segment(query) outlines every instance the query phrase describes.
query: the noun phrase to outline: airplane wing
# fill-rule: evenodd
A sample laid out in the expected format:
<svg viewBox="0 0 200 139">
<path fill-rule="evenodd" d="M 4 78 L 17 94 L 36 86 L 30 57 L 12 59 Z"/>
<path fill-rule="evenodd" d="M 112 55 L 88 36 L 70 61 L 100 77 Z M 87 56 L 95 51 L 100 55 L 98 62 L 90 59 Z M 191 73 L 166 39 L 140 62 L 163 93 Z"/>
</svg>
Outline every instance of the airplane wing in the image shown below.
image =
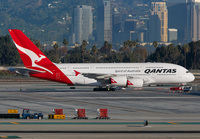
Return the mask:
<svg viewBox="0 0 200 139">
<path fill-rule="evenodd" d="M 108 74 L 94 73 L 82 73 L 80 74 L 86 77 L 91 78 L 98 80 L 103 80 L 104 79 L 105 80 L 110 78 L 114 76 L 118 76 L 113 74 Z"/>
<path fill-rule="evenodd" d="M 29 69 L 25 67 L 14 67 L 16 68 L 12 67 L 9 67 L 8 70 L 15 72 L 15 73 L 24 75 L 29 76 L 29 74 L 34 74 L 43 73 L 47 71 L 41 71 L 37 70 Z"/>
<path fill-rule="evenodd" d="M 95 79 L 100 82 L 105 83 L 106 80 L 108 80 L 113 77 L 120 76 L 122 75 L 114 74 L 109 74 L 95 73 L 79 73 L 82 75 L 86 77 Z M 127 76 L 128 81 L 130 79 L 142 79 L 144 83 L 144 84 L 148 84 L 152 82 L 155 82 L 153 81 L 149 78 L 143 78 L 139 77 Z"/>
</svg>

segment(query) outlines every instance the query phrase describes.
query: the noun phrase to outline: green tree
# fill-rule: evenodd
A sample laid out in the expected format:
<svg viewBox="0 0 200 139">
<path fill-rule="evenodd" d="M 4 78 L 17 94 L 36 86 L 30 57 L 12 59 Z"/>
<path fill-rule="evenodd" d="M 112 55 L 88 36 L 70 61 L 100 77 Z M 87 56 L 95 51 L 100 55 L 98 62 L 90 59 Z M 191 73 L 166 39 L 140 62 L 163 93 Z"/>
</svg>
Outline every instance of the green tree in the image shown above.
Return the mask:
<svg viewBox="0 0 200 139">
<path fill-rule="evenodd" d="M 10 36 L 8 35 L 0 37 L 0 65 L 14 66 L 20 61 L 19 54 L 16 47 L 15 46 L 11 40 Z"/>
<path fill-rule="evenodd" d="M 104 47 L 107 48 L 108 48 L 109 42 L 107 41 L 104 42 Z"/>
<path fill-rule="evenodd" d="M 67 39 L 64 39 L 63 42 L 64 46 L 67 46 L 68 44 L 68 43 Z"/>
<path fill-rule="evenodd" d="M 82 57 L 81 53 L 82 55 L 81 48 L 80 47 L 76 47 L 73 49 L 68 51 L 68 53 L 70 57 L 69 56 L 70 63 L 81 63 L 82 61 Z"/>
<path fill-rule="evenodd" d="M 137 47 L 136 50 L 135 48 L 133 52 L 135 60 L 138 62 L 145 62 L 145 61 L 147 57 L 147 51 L 145 47 Z"/>
<path fill-rule="evenodd" d="M 104 44 L 105 45 L 101 47 L 99 51 L 104 54 L 105 58 L 108 54 L 109 56 L 109 46 L 110 48 L 109 44 L 110 45 L 107 40 L 106 42 L 105 40 Z"/>
<path fill-rule="evenodd" d="M 84 55 L 87 44 L 87 42 L 88 41 L 84 40 L 83 39 L 81 47 L 82 59 L 83 64 L 84 62 Z"/>
<path fill-rule="evenodd" d="M 153 45 L 156 49 L 158 47 L 158 43 L 159 42 L 155 41 L 154 40 Z"/>
<path fill-rule="evenodd" d="M 108 44 L 108 46 L 109 56 L 111 56 L 112 48 L 112 44 Z"/>
<path fill-rule="evenodd" d="M 30 40 L 43 52 L 44 52 L 44 46 L 39 42 L 41 41 L 35 40 L 31 38 Z"/>
<path fill-rule="evenodd" d="M 65 50 L 64 54 L 65 52 L 65 64 L 67 62 L 67 58 L 68 54 L 67 51 L 68 51 L 67 47 L 68 43 L 67 39 L 65 39 L 64 38 L 63 43 L 65 47 L 64 52 Z"/>
<path fill-rule="evenodd" d="M 167 46 L 168 56 L 168 58 L 167 56 L 165 62 L 172 63 L 178 64 L 176 63 L 178 63 L 180 59 L 179 60 L 180 56 L 180 53 L 178 49 L 178 47 L 176 47 L 172 44 L 171 44 Z"/>
<path fill-rule="evenodd" d="M 92 48 L 92 52 L 95 58 L 95 63 L 97 63 L 97 59 L 96 55 L 97 51 L 98 51 L 96 46 L 94 45 Z"/>
<path fill-rule="evenodd" d="M 137 41 L 134 40 L 132 43 L 132 46 L 135 48 L 137 45 Z"/>
<path fill-rule="evenodd" d="M 124 46 L 125 50 L 127 50 L 129 46 L 129 45 L 128 41 L 124 41 Z"/>
<path fill-rule="evenodd" d="M 197 52 L 199 49 L 200 41 L 196 41 L 198 42 L 195 42 L 193 46 L 194 58 L 194 64 L 193 69 L 196 69 L 196 62 Z"/>
<path fill-rule="evenodd" d="M 55 43 L 53 47 L 54 47 L 56 59 L 57 63 L 59 61 L 58 50 L 59 47 L 57 43 Z"/>
<path fill-rule="evenodd" d="M 128 40 L 128 45 L 130 49 L 133 47 L 133 42 L 130 40 Z"/>
<path fill-rule="evenodd" d="M 189 45 L 188 44 L 184 44 L 183 46 L 185 58 L 184 63 L 185 69 L 187 67 L 186 62 L 186 56 L 189 51 Z"/>
</svg>

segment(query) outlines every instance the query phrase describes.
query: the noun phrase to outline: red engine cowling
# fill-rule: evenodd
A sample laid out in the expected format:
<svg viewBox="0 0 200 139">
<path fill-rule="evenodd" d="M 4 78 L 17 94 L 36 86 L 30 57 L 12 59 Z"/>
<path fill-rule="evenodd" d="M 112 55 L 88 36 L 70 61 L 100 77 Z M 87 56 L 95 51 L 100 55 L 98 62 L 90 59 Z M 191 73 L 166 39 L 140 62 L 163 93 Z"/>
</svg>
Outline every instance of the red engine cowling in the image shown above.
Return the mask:
<svg viewBox="0 0 200 139">
<path fill-rule="evenodd" d="M 141 79 L 128 79 L 127 82 L 127 86 L 133 88 L 138 88 L 143 87 L 143 80 Z"/>
<path fill-rule="evenodd" d="M 110 78 L 110 84 L 116 86 L 126 87 L 127 85 L 127 77 L 123 76 L 116 76 L 118 77 L 114 77 Z"/>
</svg>

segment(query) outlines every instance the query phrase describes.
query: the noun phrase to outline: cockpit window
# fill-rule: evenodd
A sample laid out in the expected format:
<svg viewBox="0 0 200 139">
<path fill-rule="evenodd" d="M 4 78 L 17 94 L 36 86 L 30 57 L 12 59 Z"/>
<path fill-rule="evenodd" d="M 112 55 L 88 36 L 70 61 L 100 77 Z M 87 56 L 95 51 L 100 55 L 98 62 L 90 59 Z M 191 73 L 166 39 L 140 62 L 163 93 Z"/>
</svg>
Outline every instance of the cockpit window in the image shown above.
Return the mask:
<svg viewBox="0 0 200 139">
<path fill-rule="evenodd" d="M 189 71 L 186 71 L 186 73 L 189 73 Z"/>
</svg>

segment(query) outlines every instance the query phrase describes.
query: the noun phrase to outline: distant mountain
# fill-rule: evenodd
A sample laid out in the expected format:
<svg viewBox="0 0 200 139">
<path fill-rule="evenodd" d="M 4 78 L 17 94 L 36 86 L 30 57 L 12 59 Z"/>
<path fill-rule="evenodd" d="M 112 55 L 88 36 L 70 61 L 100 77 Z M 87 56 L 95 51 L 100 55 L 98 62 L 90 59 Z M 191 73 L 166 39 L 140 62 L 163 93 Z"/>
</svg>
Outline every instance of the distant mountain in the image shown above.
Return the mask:
<svg viewBox="0 0 200 139">
<path fill-rule="evenodd" d="M 35 39 L 39 40 L 43 42 L 52 41 L 56 40 L 62 42 L 63 38 L 68 38 L 71 26 L 71 19 L 73 10 L 73 6 L 78 5 L 90 5 L 94 7 L 94 15 L 96 15 L 96 10 L 97 4 L 102 0 L 4 0 L 0 0 L 0 35 L 8 34 L 8 28 L 16 28 L 24 31 L 26 35 L 30 36 Z M 123 7 L 126 9 L 123 11 L 126 15 L 130 12 L 134 14 L 140 14 L 146 9 L 138 8 L 136 3 L 141 3 L 146 0 L 113 0 L 114 6 Z M 129 11 L 127 13 L 125 11 Z"/>
</svg>

